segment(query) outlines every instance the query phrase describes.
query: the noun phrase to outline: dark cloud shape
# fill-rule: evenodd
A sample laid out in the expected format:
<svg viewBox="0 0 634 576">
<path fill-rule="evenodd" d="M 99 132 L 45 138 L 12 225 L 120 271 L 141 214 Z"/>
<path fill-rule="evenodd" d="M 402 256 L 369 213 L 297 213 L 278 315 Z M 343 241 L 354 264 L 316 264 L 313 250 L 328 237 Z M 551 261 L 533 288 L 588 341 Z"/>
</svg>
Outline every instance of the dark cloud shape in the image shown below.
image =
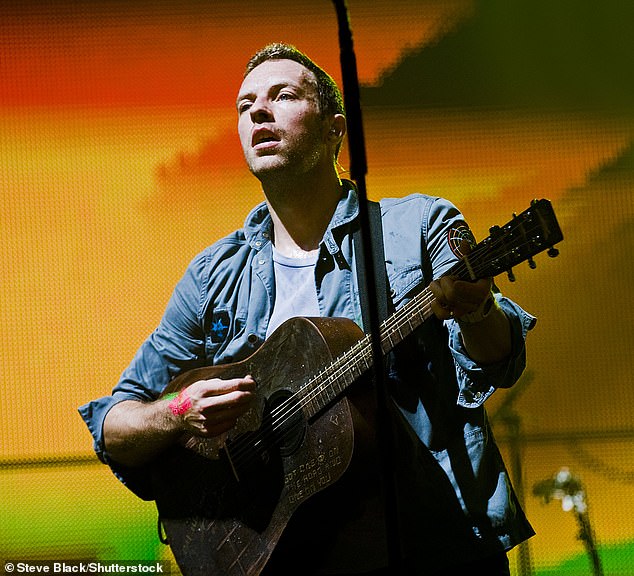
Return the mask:
<svg viewBox="0 0 634 576">
<path fill-rule="evenodd" d="M 604 181 L 611 182 L 615 180 L 619 180 L 629 183 L 624 189 L 632 193 L 632 186 L 634 183 L 634 141 L 627 147 L 620 154 L 596 170 L 590 175 L 588 185 L 599 184 Z"/>
<path fill-rule="evenodd" d="M 245 163 L 236 130 L 232 128 L 231 130 L 226 130 L 214 138 L 208 138 L 193 152 L 179 152 L 168 162 L 160 164 L 156 171 L 156 176 L 159 183 L 167 183 L 177 181 L 182 178 L 195 177 L 202 175 L 216 175 L 223 172 L 228 168 L 247 168 Z"/>
<path fill-rule="evenodd" d="M 624 293 L 630 292 L 634 277 L 634 269 L 629 262 L 634 249 L 634 142 L 631 142 L 620 154 L 588 175 L 587 181 L 583 187 L 568 189 L 559 202 L 569 215 L 570 232 L 568 235 L 581 251 L 587 252 L 580 261 L 586 262 L 587 266 L 576 269 L 580 277 L 585 276 L 592 270 L 598 270 L 597 285 L 609 279 L 612 286 L 619 285 Z"/>
<path fill-rule="evenodd" d="M 379 86 L 362 88 L 362 101 L 365 106 L 451 107 L 485 107 L 555 109 L 608 109 L 612 111 L 634 111 L 634 35 L 631 30 L 634 19 L 634 2 L 615 0 L 596 1 L 586 0 L 553 1 L 549 0 L 481 0 L 476 6 L 472 17 L 437 41 L 405 56 L 398 66 L 384 75 Z"/>
</svg>

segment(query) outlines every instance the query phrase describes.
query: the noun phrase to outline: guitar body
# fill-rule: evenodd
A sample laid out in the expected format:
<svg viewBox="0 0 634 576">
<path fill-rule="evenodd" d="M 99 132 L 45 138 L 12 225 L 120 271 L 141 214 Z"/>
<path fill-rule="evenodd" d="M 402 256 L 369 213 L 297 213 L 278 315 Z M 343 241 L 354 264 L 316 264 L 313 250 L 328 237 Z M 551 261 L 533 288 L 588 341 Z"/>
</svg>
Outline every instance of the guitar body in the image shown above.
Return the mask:
<svg viewBox="0 0 634 576">
<path fill-rule="evenodd" d="M 353 421 L 348 401 L 343 397 L 316 414 L 311 414 L 310 401 L 297 410 L 297 393 L 309 376 L 317 372 L 364 336 L 357 325 L 346 319 L 318 318 L 293 318 L 281 326 L 254 355 L 239 363 L 197 369 L 186 373 L 172 382 L 166 392 L 177 391 L 200 379 L 241 377 L 250 373 L 257 383 L 257 405 L 238 422 L 235 433 L 219 451 L 214 441 L 189 436 L 168 451 L 154 464 L 153 477 L 157 506 L 164 529 L 178 565 L 186 576 L 210 575 L 239 576 L 259 574 L 276 546 L 291 516 L 304 501 L 333 484 L 344 474 L 352 458 L 354 439 Z M 273 430 L 269 424 L 274 414 L 289 411 L 295 409 L 280 430 Z"/>
</svg>

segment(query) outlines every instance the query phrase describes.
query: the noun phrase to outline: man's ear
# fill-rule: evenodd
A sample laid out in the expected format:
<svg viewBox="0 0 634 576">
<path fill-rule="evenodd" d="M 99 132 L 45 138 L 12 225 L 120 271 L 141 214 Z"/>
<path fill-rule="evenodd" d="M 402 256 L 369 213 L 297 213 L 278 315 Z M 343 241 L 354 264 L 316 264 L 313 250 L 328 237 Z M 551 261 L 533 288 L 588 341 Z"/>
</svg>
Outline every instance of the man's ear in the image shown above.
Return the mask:
<svg viewBox="0 0 634 576">
<path fill-rule="evenodd" d="M 333 140 L 338 141 L 342 139 L 346 132 L 347 127 L 346 124 L 346 117 L 342 114 L 335 114 L 332 119 L 330 124 L 329 137 Z"/>
</svg>

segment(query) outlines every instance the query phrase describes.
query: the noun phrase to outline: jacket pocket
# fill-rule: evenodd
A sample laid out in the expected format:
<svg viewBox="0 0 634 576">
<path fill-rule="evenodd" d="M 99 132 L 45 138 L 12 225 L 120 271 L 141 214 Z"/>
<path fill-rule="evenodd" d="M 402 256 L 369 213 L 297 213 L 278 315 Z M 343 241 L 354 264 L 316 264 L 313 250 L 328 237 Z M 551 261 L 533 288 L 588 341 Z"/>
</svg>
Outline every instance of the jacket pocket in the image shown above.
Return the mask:
<svg viewBox="0 0 634 576">
<path fill-rule="evenodd" d="M 420 266 L 414 266 L 407 268 L 397 270 L 390 268 L 388 263 L 388 279 L 391 299 L 395 309 L 404 304 L 413 296 L 424 288 L 423 274 Z"/>
</svg>

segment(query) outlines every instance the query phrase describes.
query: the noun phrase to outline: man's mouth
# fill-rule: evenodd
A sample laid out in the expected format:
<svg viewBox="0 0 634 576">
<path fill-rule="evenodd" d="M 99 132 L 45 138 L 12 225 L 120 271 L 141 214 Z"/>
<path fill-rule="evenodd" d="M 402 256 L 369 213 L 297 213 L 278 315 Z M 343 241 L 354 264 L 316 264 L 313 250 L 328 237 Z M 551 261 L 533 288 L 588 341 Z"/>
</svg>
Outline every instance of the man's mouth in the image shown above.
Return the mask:
<svg viewBox="0 0 634 576">
<path fill-rule="evenodd" d="M 258 149 L 264 149 L 272 147 L 276 145 L 280 140 L 273 132 L 267 129 L 260 129 L 255 131 L 252 136 L 252 147 L 257 150 Z"/>
</svg>

